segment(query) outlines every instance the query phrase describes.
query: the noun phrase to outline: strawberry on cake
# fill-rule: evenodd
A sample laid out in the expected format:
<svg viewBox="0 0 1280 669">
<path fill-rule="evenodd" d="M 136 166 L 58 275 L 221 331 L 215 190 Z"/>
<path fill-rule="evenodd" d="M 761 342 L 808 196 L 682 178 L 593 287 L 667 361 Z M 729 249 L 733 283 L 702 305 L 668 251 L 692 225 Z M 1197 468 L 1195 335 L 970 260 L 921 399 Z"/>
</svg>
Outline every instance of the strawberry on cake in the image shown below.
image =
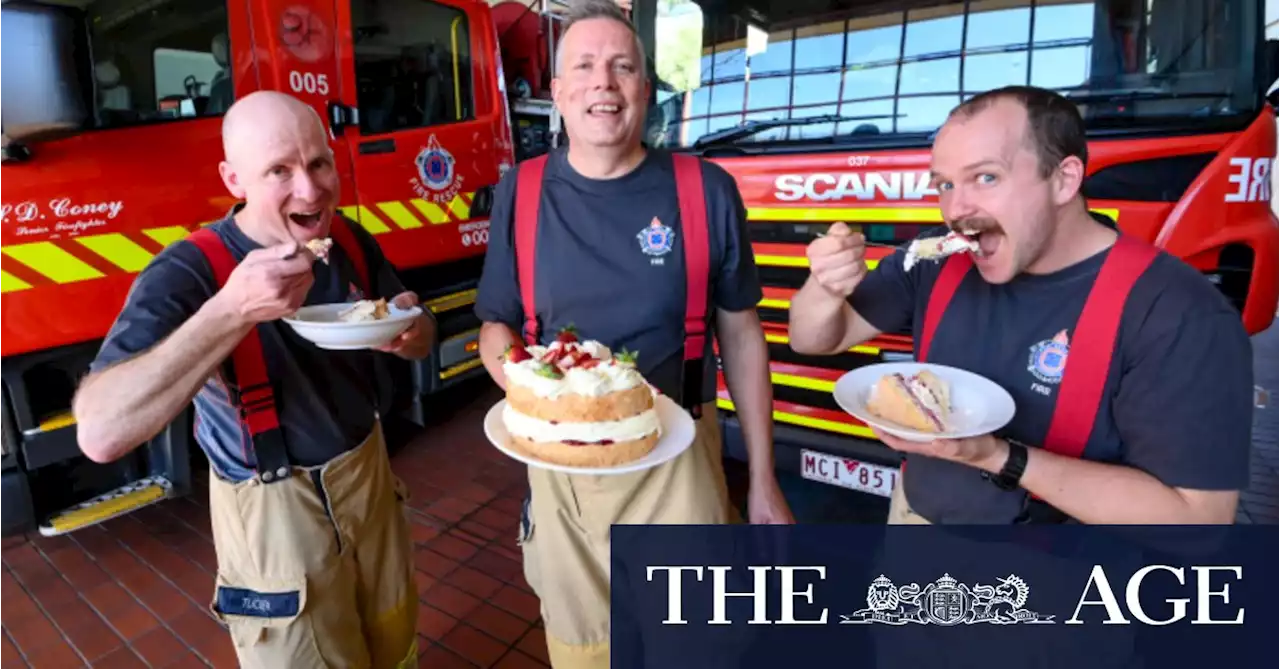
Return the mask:
<svg viewBox="0 0 1280 669">
<path fill-rule="evenodd" d="M 511 447 L 527 455 L 553 464 L 582 467 L 616 466 L 642 458 L 655 448 L 662 431 L 655 404 L 656 391 L 636 369 L 634 354 L 624 352 L 617 355 L 597 340 L 580 341 L 571 327 L 561 331 L 549 346 L 512 345 L 504 354 L 503 368 L 507 383 L 506 404 L 501 418 L 511 437 Z"/>
</svg>

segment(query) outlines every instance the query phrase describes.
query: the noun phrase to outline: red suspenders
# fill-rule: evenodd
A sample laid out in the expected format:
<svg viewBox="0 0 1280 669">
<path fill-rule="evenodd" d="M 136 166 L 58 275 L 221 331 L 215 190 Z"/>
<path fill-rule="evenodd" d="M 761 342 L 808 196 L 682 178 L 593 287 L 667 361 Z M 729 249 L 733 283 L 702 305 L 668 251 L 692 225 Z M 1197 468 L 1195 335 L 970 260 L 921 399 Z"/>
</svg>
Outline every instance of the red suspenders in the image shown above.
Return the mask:
<svg viewBox="0 0 1280 669">
<path fill-rule="evenodd" d="M 944 264 L 932 289 L 926 311 L 921 337 L 918 343 L 917 359 L 921 362 L 926 362 L 932 339 L 943 314 L 963 279 L 973 265 L 972 260 L 967 252 L 950 256 Z"/>
<path fill-rule="evenodd" d="M 547 155 L 543 154 L 525 162 L 518 167 L 516 200 L 514 214 L 514 247 L 517 259 L 518 281 L 520 288 L 525 320 L 523 330 L 526 345 L 532 346 L 538 343 L 539 328 L 536 313 L 534 280 L 535 276 L 536 234 L 540 210 L 541 188 Z"/>
<path fill-rule="evenodd" d="M 700 415 L 700 404 L 697 400 L 701 393 L 704 351 L 707 331 L 706 325 L 710 255 L 706 203 L 700 160 L 692 155 L 672 154 L 684 243 L 686 274 L 686 294 L 684 364 L 684 405 L 696 415 Z M 535 299 L 535 259 L 542 181 L 547 158 L 545 154 L 526 161 L 519 166 L 514 216 L 514 241 L 517 263 L 517 272 L 524 312 L 523 336 L 527 345 L 536 345 L 540 338 Z"/>
<path fill-rule="evenodd" d="M 701 404 L 698 400 L 702 394 L 704 349 L 706 342 L 706 325 L 709 267 L 709 235 L 706 208 L 706 201 L 700 161 L 695 157 L 684 154 L 672 154 L 684 242 L 686 274 L 686 297 L 683 388 L 683 404 L 698 419 L 701 415 Z"/>
<path fill-rule="evenodd" d="M 231 358 L 235 383 L 226 380 L 232 403 L 237 406 L 253 440 L 257 469 L 265 483 L 287 478 L 289 465 L 272 386 L 270 380 L 258 329 L 268 324 L 260 324 L 250 330 L 233 351 Z M 221 290 L 238 263 L 220 237 L 208 228 L 201 228 L 187 237 L 205 256 L 213 270 L 217 288 Z M 352 263 L 365 291 L 371 283 L 364 254 L 345 218 L 335 216 L 330 234 Z"/>
<path fill-rule="evenodd" d="M 1069 361 L 1064 373 L 1049 430 L 1043 447 L 1053 452 L 1077 458 L 1081 457 L 1093 429 L 1117 339 L 1123 309 L 1132 286 L 1157 256 L 1158 249 L 1126 235 L 1121 235 L 1102 266 L 1073 332 Z M 919 346 L 918 360 L 925 361 L 938 324 L 956 290 L 972 265 L 968 254 L 958 254 L 948 258 L 931 292 Z"/>
</svg>

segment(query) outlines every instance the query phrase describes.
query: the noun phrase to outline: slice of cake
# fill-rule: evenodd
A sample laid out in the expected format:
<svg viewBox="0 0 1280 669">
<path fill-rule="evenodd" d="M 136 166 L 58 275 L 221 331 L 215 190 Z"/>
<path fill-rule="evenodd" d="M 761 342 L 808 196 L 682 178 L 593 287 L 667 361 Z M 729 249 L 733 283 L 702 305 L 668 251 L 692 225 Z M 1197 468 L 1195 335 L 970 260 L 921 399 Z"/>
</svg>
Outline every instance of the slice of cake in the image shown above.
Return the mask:
<svg viewBox="0 0 1280 669">
<path fill-rule="evenodd" d="M 321 238 L 308 241 L 305 245 L 318 259 L 328 265 L 328 256 L 333 244 L 332 238 Z"/>
<path fill-rule="evenodd" d="M 950 389 L 945 380 L 927 370 L 923 370 L 910 376 L 899 373 L 886 374 L 879 379 L 867 403 L 867 409 L 873 414 L 912 429 L 924 432 L 939 433 L 948 431 L 951 411 Z"/>
<path fill-rule="evenodd" d="M 339 321 L 353 323 L 375 321 L 387 318 L 390 313 L 386 299 L 358 301 L 338 314 Z"/>
<path fill-rule="evenodd" d="M 655 448 L 662 431 L 655 404 L 656 390 L 637 372 L 634 354 L 623 353 L 616 355 L 604 344 L 594 340 L 580 341 L 571 329 L 566 329 L 548 346 L 513 345 L 504 353 L 503 368 L 507 383 L 506 405 L 502 417 L 514 449 L 545 462 L 568 466 L 589 467 L 615 466 L 642 458 Z"/>
<path fill-rule="evenodd" d="M 966 251 L 976 253 L 980 252 L 979 246 L 973 234 L 953 231 L 944 236 L 924 238 L 913 240 L 909 246 L 904 261 L 904 270 L 909 271 L 919 260 L 929 260 L 936 261 L 953 254 Z"/>
</svg>

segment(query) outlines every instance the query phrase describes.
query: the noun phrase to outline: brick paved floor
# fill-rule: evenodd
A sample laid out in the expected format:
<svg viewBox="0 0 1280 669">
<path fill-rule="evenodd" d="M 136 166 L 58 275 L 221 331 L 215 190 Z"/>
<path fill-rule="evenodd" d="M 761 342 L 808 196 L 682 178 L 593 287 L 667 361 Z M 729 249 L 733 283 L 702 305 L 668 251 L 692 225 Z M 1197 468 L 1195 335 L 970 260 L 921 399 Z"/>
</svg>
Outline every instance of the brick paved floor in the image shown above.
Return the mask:
<svg viewBox="0 0 1280 669">
<path fill-rule="evenodd" d="M 1280 467 L 1280 454 L 1278 450 L 1278 428 L 1280 421 L 1280 392 L 1278 388 L 1280 345 L 1278 321 L 1273 321 L 1271 328 L 1253 337 L 1254 353 L 1254 382 L 1257 388 L 1259 408 L 1255 409 L 1251 466 L 1251 482 L 1249 490 L 1242 494 L 1240 508 L 1237 518 L 1240 522 L 1278 524 L 1278 471 Z"/>
<path fill-rule="evenodd" d="M 203 480 L 195 494 L 185 499 L 170 500 L 107 523 L 58 538 L 14 538 L 4 542 L 0 610 L 3 618 L 2 667 L 237 667 L 229 637 L 207 610 L 216 565 Z M 392 457 L 394 470 L 409 484 L 420 607 L 420 666 L 441 669 L 478 666 L 511 669 L 547 666 L 545 640 L 539 620 L 539 604 L 523 579 L 515 540 L 520 504 L 526 489 L 524 469 L 488 446 L 480 426 L 484 410 L 498 397 L 491 392 Z"/>
</svg>

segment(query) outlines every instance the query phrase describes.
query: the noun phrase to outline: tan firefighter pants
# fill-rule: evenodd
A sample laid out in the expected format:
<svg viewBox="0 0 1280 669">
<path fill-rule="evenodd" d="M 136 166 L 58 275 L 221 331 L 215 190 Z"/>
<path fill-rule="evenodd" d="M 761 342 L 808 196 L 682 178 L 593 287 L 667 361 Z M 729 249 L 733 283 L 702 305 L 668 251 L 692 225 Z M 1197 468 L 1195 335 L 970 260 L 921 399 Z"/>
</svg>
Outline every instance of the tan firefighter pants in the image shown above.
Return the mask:
<svg viewBox="0 0 1280 669">
<path fill-rule="evenodd" d="M 229 626 L 241 667 L 266 669 L 385 668 L 416 666 L 417 593 L 413 575 L 412 546 L 403 510 L 406 489 L 390 468 L 380 424 L 361 446 L 316 468 L 295 467 L 289 480 L 264 484 L 258 477 L 234 484 L 210 475 L 210 505 L 218 571 L 211 610 Z"/>
<path fill-rule="evenodd" d="M 680 456 L 660 466 L 631 474 L 612 476 L 569 475 L 534 467 L 528 468 L 531 494 L 528 516 L 519 537 L 523 549 L 525 578 L 540 598 L 550 660 L 554 669 L 608 667 L 610 663 L 610 524 L 724 524 L 741 520 L 730 504 L 721 457 L 721 441 L 715 403 L 704 404 L 694 443 Z"/>
</svg>

